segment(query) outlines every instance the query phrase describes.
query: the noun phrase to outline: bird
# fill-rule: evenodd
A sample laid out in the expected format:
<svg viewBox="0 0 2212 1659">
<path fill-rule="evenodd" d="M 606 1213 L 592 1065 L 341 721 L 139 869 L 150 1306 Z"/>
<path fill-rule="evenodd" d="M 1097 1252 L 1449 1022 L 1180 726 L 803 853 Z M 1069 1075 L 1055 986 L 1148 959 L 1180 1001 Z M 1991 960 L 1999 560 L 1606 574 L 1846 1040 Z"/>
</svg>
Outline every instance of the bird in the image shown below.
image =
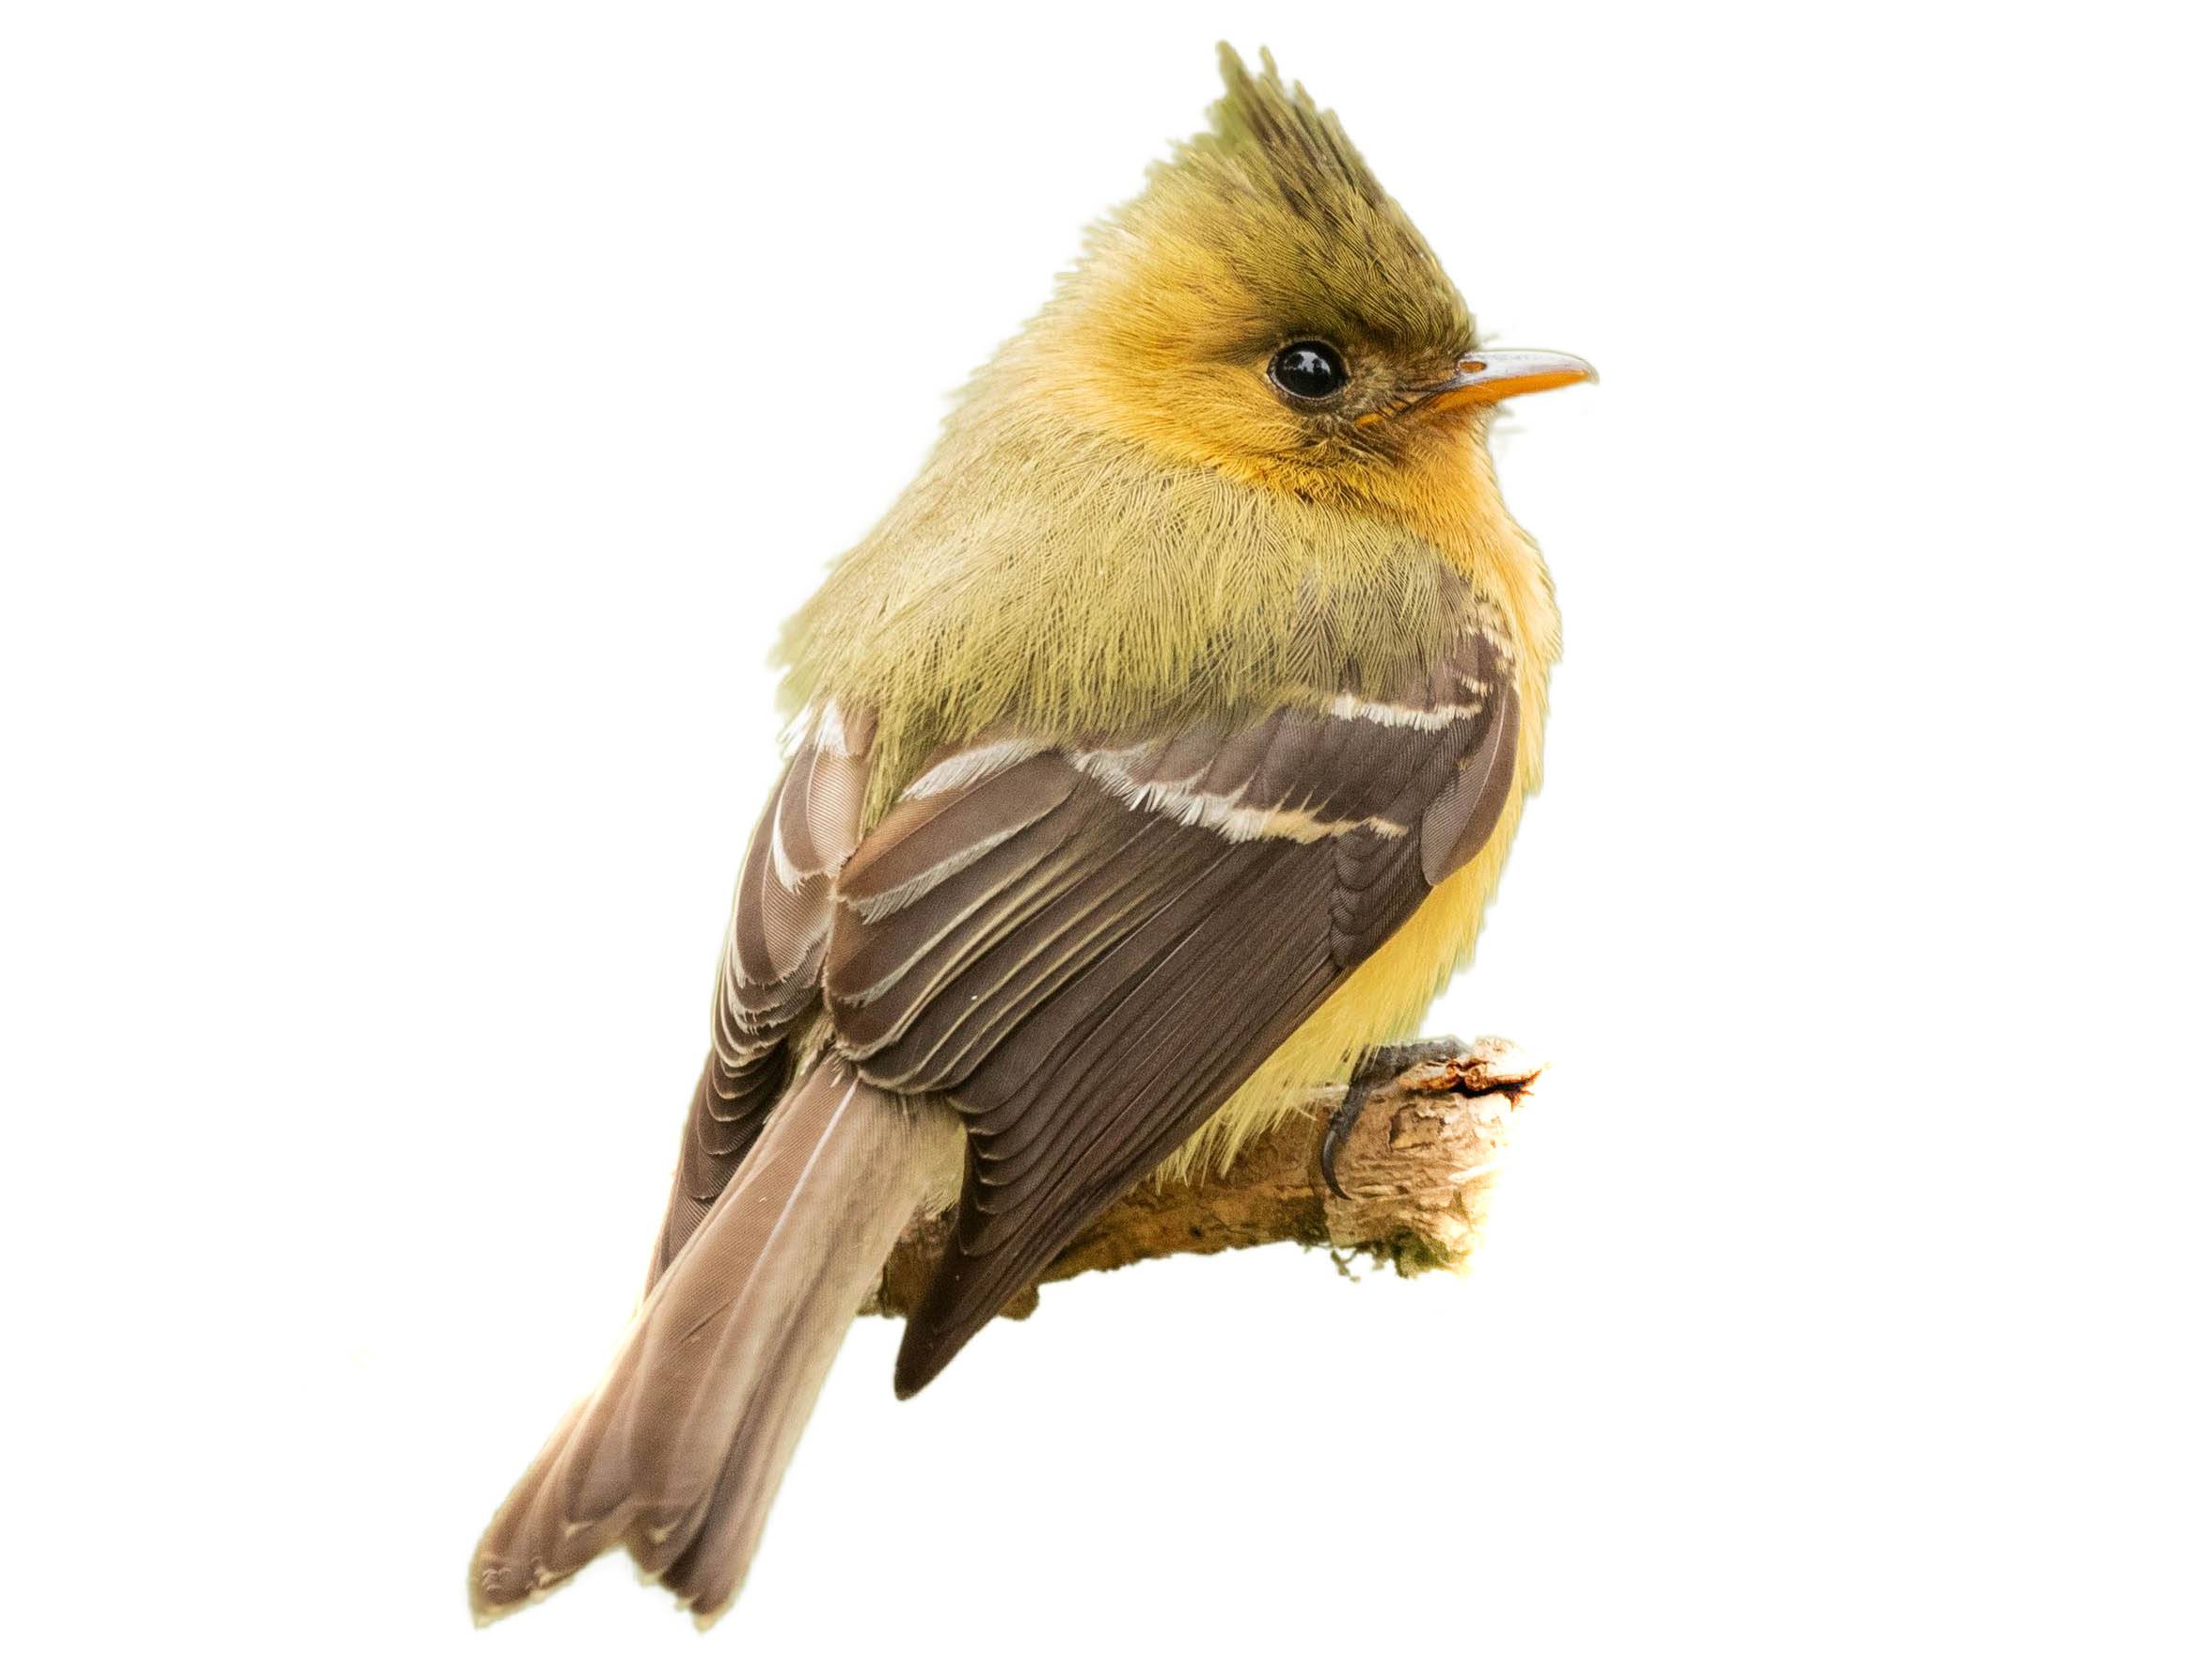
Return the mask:
<svg viewBox="0 0 2212 1659">
<path fill-rule="evenodd" d="M 719 963 L 710 1037 L 642 1300 L 602 1382 L 554 1431 L 482 1536 L 468 1579 L 480 1620 L 529 1604 L 618 1546 L 703 1625 L 727 1609 L 743 1583 L 782 1473 L 845 1334 L 909 1221 L 956 1206 L 950 1245 L 903 1334 L 893 1381 L 901 1398 L 919 1391 L 1096 1216 L 1149 1177 L 1202 1176 L 1378 1049 L 1405 1038 L 1472 948 L 1529 794 L 1536 790 L 1559 616 L 1546 563 L 1502 502 L 1487 436 L 1501 401 L 1592 378 L 1588 363 L 1558 353 L 1487 349 L 1435 253 L 1328 113 L 1263 52 L 1256 72 L 1225 44 L 1208 126 L 1151 166 L 1140 193 L 1092 227 L 1039 311 L 971 378 L 916 478 L 788 623 L 778 644 L 788 758 L 747 846 Z"/>
</svg>

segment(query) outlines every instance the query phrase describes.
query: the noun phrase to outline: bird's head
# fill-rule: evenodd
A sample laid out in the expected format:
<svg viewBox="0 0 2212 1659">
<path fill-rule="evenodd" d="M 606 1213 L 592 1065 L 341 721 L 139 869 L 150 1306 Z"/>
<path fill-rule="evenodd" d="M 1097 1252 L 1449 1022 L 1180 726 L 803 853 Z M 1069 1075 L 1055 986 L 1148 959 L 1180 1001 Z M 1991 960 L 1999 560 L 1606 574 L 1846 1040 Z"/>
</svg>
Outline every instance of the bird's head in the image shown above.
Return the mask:
<svg viewBox="0 0 2212 1659">
<path fill-rule="evenodd" d="M 1319 110 L 1301 86 L 1286 85 L 1265 53 L 1256 77 L 1224 45 L 1224 96 L 1211 108 L 1209 127 L 1153 167 L 1146 191 L 1092 229 L 1082 258 L 1023 340 L 1024 387 L 1094 428 L 1134 442 L 1167 462 L 1198 465 L 1312 499 L 1364 499 L 1386 507 L 1430 496 L 1446 473 L 1466 478 L 1487 411 L 1502 399 L 1588 378 L 1587 363 L 1552 353 L 1480 351 L 1466 304 L 1402 209 L 1381 187 L 1332 114 Z"/>
</svg>

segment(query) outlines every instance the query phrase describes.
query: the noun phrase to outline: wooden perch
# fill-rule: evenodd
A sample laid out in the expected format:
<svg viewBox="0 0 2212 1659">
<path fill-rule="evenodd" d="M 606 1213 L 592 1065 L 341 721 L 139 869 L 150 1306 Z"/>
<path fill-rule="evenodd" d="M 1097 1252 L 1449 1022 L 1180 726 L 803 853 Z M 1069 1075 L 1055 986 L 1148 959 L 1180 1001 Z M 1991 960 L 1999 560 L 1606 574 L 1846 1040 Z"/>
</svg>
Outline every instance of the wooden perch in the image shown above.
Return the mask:
<svg viewBox="0 0 2212 1659">
<path fill-rule="evenodd" d="M 1408 1276 L 1439 1269 L 1465 1272 L 1479 1239 L 1497 1163 L 1509 1139 L 1513 1116 L 1531 1090 L 1542 1067 L 1508 1040 L 1493 1037 L 1467 1043 L 1446 1037 L 1380 1051 L 1352 1085 L 1368 1089 L 1365 1109 L 1335 1160 L 1343 1198 L 1329 1190 L 1320 1172 L 1320 1143 L 1331 1114 L 1347 1095 L 1343 1084 L 1316 1089 L 1306 1112 L 1290 1115 L 1242 1150 L 1227 1172 L 1187 1182 L 1144 1183 L 1080 1236 L 1041 1278 L 1040 1284 L 1176 1254 L 1205 1254 L 1285 1241 L 1368 1256 Z M 867 1311 L 903 1318 L 918 1302 L 950 1237 L 950 1214 L 917 1222 L 898 1243 Z M 1034 1286 L 1006 1306 L 1006 1317 L 1026 1318 L 1038 1301 Z"/>
</svg>

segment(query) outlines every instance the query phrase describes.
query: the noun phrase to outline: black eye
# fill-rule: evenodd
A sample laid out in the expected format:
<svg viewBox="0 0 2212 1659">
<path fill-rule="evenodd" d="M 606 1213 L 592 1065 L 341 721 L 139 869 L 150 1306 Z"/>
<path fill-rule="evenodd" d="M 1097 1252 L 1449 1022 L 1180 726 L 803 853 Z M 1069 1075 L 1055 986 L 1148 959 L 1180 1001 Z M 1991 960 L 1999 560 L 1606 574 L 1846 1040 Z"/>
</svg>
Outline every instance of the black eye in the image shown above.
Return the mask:
<svg viewBox="0 0 2212 1659">
<path fill-rule="evenodd" d="M 1305 401 L 1324 400 L 1343 388 L 1349 375 L 1342 356 L 1334 346 L 1320 340 L 1295 340 L 1277 353 L 1270 365 L 1269 375 L 1277 387 L 1294 398 Z"/>
</svg>

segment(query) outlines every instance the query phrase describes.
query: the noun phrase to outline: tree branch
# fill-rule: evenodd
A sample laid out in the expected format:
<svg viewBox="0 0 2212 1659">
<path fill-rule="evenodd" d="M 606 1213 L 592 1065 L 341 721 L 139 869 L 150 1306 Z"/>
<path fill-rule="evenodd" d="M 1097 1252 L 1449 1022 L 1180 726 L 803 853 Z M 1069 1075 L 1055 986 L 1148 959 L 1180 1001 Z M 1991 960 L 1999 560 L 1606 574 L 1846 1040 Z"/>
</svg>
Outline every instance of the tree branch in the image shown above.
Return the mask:
<svg viewBox="0 0 2212 1659">
<path fill-rule="evenodd" d="M 1343 1198 L 1329 1191 L 1320 1172 L 1320 1144 L 1330 1116 L 1347 1094 L 1343 1084 L 1316 1089 L 1306 1112 L 1290 1115 L 1242 1150 L 1227 1172 L 1191 1182 L 1146 1183 L 1099 1218 L 1056 1260 L 1040 1284 L 1176 1254 L 1206 1254 L 1285 1241 L 1368 1256 L 1408 1276 L 1441 1269 L 1464 1272 L 1479 1240 L 1490 1191 L 1517 1112 L 1533 1088 L 1542 1067 L 1507 1039 L 1493 1037 L 1467 1043 L 1446 1037 L 1378 1051 L 1351 1086 L 1368 1089 L 1365 1109 L 1337 1153 L 1335 1167 Z M 950 1214 L 916 1222 L 897 1245 L 868 1311 L 901 1318 L 917 1304 L 951 1236 Z M 1006 1317 L 1026 1318 L 1038 1300 L 1034 1287 L 1005 1308 Z"/>
</svg>

